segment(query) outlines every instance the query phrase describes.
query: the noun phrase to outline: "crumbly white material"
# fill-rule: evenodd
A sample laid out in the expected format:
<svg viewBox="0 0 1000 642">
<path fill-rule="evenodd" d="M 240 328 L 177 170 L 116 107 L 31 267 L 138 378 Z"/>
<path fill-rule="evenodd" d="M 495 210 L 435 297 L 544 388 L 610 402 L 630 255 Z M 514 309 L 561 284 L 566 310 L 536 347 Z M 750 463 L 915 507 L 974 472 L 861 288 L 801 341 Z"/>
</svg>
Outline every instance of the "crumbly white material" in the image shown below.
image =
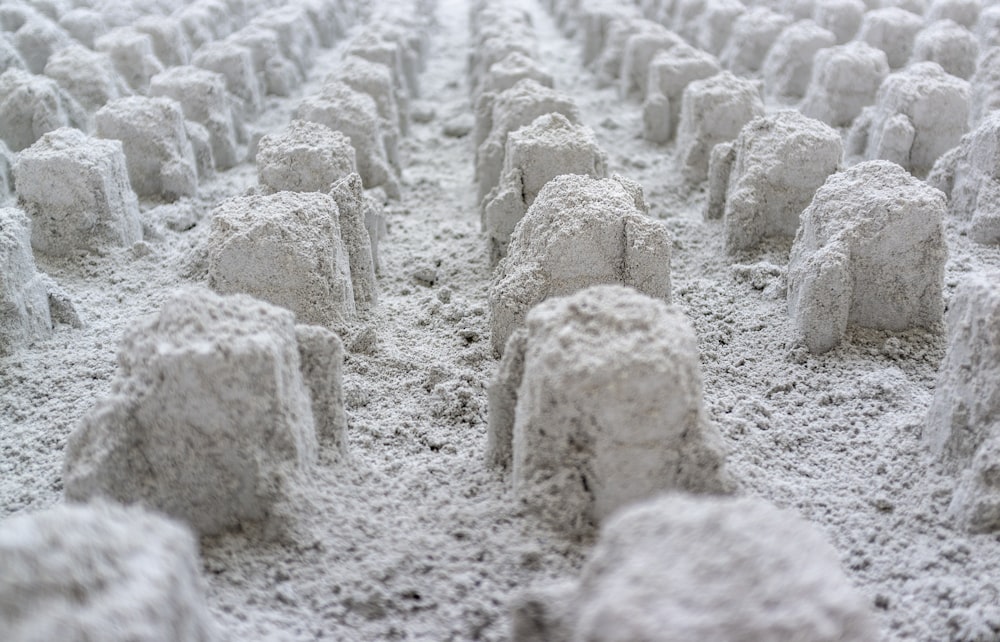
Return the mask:
<svg viewBox="0 0 1000 642">
<path fill-rule="evenodd" d="M 800 111 L 807 116 L 815 118 L 835 127 L 848 127 L 865 107 L 874 104 L 879 87 L 890 72 L 887 58 L 883 51 L 861 41 L 853 41 L 845 44 L 821 50 L 816 54 L 813 64 L 813 73 L 803 100 L 799 107 Z"/>
<path fill-rule="evenodd" d="M 708 53 L 682 42 L 669 50 L 659 52 L 652 60 L 649 66 L 646 98 L 643 104 L 643 137 L 651 142 L 663 144 L 671 141 L 675 136 L 681 111 L 683 93 L 691 82 L 715 76 L 721 69 L 718 61 Z"/>
</svg>

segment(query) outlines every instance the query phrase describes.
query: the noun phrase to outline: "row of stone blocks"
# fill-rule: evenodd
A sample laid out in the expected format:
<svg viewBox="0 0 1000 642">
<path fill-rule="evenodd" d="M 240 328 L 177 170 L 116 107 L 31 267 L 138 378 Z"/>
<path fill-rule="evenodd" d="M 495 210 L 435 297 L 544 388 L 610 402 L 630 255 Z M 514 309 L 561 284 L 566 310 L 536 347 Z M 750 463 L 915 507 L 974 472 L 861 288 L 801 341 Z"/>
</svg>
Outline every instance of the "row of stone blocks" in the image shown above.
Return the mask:
<svg viewBox="0 0 1000 642">
<path fill-rule="evenodd" d="M 175 16 L 137 19 L 134 25 L 117 28 L 97 39 L 97 52 L 66 37 L 45 50 L 44 76 L 34 76 L 13 51 L 7 58 L 6 71 L 0 74 L 0 137 L 15 152 L 30 146 L 44 133 L 65 125 L 124 141 L 133 186 L 140 196 L 186 197 L 196 193 L 198 178 L 208 177 L 217 169 L 228 169 L 241 160 L 239 145 L 249 142 L 245 119 L 260 109 L 264 92 L 285 95 L 302 80 L 318 46 L 331 46 L 355 15 L 341 0 L 301 0 L 293 7 L 261 12 L 263 7 L 245 7 L 213 22 L 209 31 L 198 20 L 184 18 L 195 15 L 207 20 L 227 6 L 216 0 L 204 0 L 179 10 Z M 47 24 L 48 18 L 15 5 L 7 15 L 18 33 Z"/>
</svg>

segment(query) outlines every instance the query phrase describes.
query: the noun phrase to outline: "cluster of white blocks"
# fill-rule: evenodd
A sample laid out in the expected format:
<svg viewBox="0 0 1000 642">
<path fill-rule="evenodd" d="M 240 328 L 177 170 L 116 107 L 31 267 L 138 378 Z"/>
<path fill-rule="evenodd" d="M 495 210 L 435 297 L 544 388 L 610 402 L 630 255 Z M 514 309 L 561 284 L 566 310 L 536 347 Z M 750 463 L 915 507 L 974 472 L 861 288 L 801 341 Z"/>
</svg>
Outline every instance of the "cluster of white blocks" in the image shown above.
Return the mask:
<svg viewBox="0 0 1000 642">
<path fill-rule="evenodd" d="M 841 568 L 838 553 L 813 526 L 790 511 L 779 509 L 759 499 L 699 497 L 671 494 L 623 510 L 606 524 L 577 581 L 524 590 L 514 599 L 512 621 L 513 642 L 544 642 L 554 640 L 638 640 L 658 642 L 681 640 L 809 640 L 817 642 L 874 642 L 880 634 L 864 595 L 854 587 Z"/>
<path fill-rule="evenodd" d="M 539 518 L 571 536 L 585 535 L 622 505 L 673 489 L 703 494 L 725 492 L 733 487 L 724 466 L 724 449 L 720 435 L 703 410 L 697 343 L 692 327 L 682 313 L 663 302 L 618 285 L 599 285 L 562 297 L 549 298 L 527 312 L 524 328 L 512 334 L 490 390 L 488 464 L 510 469 L 515 496 L 538 514 Z"/>
<path fill-rule="evenodd" d="M 126 332 L 118 355 L 119 368 L 109 396 L 99 401 L 71 434 L 65 452 L 63 477 L 66 497 L 74 501 L 102 497 L 128 504 L 138 503 L 184 521 L 200 534 L 210 534 L 273 518 L 295 475 L 305 474 L 316 459 L 320 439 L 334 460 L 346 457 L 345 423 L 340 383 L 343 349 L 339 337 L 323 328 L 296 325 L 292 312 L 245 296 L 222 297 L 201 288 L 174 293 L 157 314 Z"/>
</svg>

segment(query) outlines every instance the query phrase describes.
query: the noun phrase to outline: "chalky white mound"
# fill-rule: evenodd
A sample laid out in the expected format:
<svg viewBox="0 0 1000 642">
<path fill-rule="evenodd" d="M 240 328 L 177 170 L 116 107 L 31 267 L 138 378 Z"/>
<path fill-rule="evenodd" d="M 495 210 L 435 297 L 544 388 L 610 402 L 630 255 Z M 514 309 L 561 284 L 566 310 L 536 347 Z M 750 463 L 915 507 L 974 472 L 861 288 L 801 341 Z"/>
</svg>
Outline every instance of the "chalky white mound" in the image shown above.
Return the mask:
<svg viewBox="0 0 1000 642">
<path fill-rule="evenodd" d="M 974 126 L 980 122 L 991 112 L 1000 109 L 1000 46 L 994 46 L 983 53 L 979 60 L 977 69 L 970 82 L 971 87 L 970 104 L 970 125 Z"/>
<path fill-rule="evenodd" d="M 324 125 L 309 121 L 293 120 L 283 132 L 263 136 L 259 142 L 256 160 L 259 181 L 265 192 L 270 194 L 281 191 L 312 192 L 326 192 L 338 180 L 356 171 L 355 151 L 348 137 L 341 132 L 332 130 Z"/>
<path fill-rule="evenodd" d="M 814 60 L 813 73 L 804 98 L 799 108 L 802 113 L 836 127 L 848 127 L 865 107 L 874 104 L 879 89 L 890 71 L 885 53 L 863 42 L 854 41 L 843 45 L 820 50 Z"/>
<path fill-rule="evenodd" d="M 643 104 L 644 139 L 657 143 L 667 143 L 674 139 L 681 111 L 682 97 L 687 86 L 694 81 L 714 76 L 721 70 L 718 61 L 708 53 L 682 42 L 671 49 L 658 52 L 649 65 L 646 98 Z"/>
<path fill-rule="evenodd" d="M 710 164 L 707 218 L 723 217 L 727 251 L 753 249 L 767 236 L 794 236 L 799 226 L 799 215 L 810 203 L 816 190 L 825 182 L 828 176 L 839 169 L 843 154 L 841 136 L 830 127 L 793 110 L 785 110 L 747 123 L 733 143 L 721 143 L 713 152 Z"/>
<path fill-rule="evenodd" d="M 99 503 L 92 505 L 64 505 L 42 511 L 14 516 L 0 522 L 0 585 L 0 628 L 7 642 L 37 642 L 43 640 L 103 640 L 109 642 L 157 642 L 168 639 L 207 642 L 220 638 L 209 611 L 195 538 L 183 525 L 140 509 Z"/>
<path fill-rule="evenodd" d="M 126 161 L 121 141 L 90 138 L 77 129 L 62 128 L 44 135 L 32 146 L 20 154 L 14 168 L 15 185 L 20 205 L 32 218 L 32 247 L 42 253 L 69 257 L 79 251 L 97 251 L 108 246 L 129 246 L 142 239 L 138 200 L 129 183 Z"/>
<path fill-rule="evenodd" d="M 950 20 L 942 20 L 929 25 L 918 34 L 915 40 L 911 62 L 930 61 L 939 63 L 946 73 L 965 79 L 970 78 L 976 69 L 979 50 L 976 38 L 965 28 Z"/>
<path fill-rule="evenodd" d="M 66 497 L 75 500 L 106 496 L 125 503 L 138 502 L 182 520 L 204 535 L 272 518 L 294 477 L 307 469 L 317 457 L 317 430 L 335 456 L 345 454 L 341 391 L 329 387 L 340 368 L 343 353 L 338 336 L 321 328 L 296 326 L 291 312 L 245 296 L 221 297 L 201 288 L 175 293 L 155 316 L 138 324 L 124 335 L 118 356 L 119 368 L 109 396 L 99 401 L 70 436 L 66 449 L 63 474 Z"/>
<path fill-rule="evenodd" d="M 802 20 L 791 25 L 784 30 L 770 49 L 764 61 L 762 70 L 766 92 L 770 95 L 783 99 L 799 99 L 804 95 L 809 83 L 812 73 L 814 58 L 819 50 L 837 45 L 836 35 L 811 20 Z"/>
<path fill-rule="evenodd" d="M 945 73 L 938 63 L 922 62 L 913 64 L 903 70 L 889 75 L 879 89 L 875 104 L 864 109 L 852 126 L 848 140 L 848 154 L 860 154 L 863 158 L 888 160 L 900 165 L 921 177 L 926 176 L 939 156 L 956 146 L 968 128 L 970 83 Z"/>
<path fill-rule="evenodd" d="M 586 534 L 618 507 L 672 488 L 702 493 L 725 492 L 732 485 L 724 466 L 724 448 L 721 437 L 703 409 L 701 377 L 696 337 L 685 315 L 661 301 L 620 286 L 602 285 L 541 302 L 528 313 L 524 327 L 510 338 L 496 376 L 490 386 L 488 464 L 510 468 L 515 495 L 541 518 L 571 536 Z"/>
<path fill-rule="evenodd" d="M 515 601 L 512 626 L 514 642 L 545 642 L 555 640 L 584 640 L 595 642 L 709 640 L 735 642 L 767 642 L 777 640 L 808 640 L 812 642 L 875 642 L 879 631 L 862 595 L 851 584 L 840 567 L 837 552 L 814 527 L 792 513 L 752 498 L 715 498 L 669 495 L 625 510 L 606 524 L 578 582 L 524 593 Z"/>
<path fill-rule="evenodd" d="M 942 320 L 943 308 L 942 292 L 944 269 L 947 253 L 942 222 L 946 207 L 943 193 L 908 174 L 904 169 L 888 161 L 868 161 L 830 176 L 801 216 L 801 224 L 791 250 L 788 272 L 788 308 L 797 333 L 814 354 L 830 350 L 840 342 L 848 325 L 898 331 L 913 327 L 933 327 Z"/>
<path fill-rule="evenodd" d="M 1000 392 L 995 384 L 1000 374 L 1000 342 L 996 333 L 1000 325 L 1000 272 L 968 274 L 950 301 L 948 316 L 948 350 L 940 369 L 923 437 L 934 455 L 943 461 L 947 468 L 961 477 L 950 506 L 950 512 L 962 526 L 974 532 L 997 531 L 1000 527 L 1000 433 L 997 429 L 997 421 L 1000 417 Z"/>
<path fill-rule="evenodd" d="M 791 19 L 787 14 L 779 13 L 767 7 L 757 6 L 751 8 L 734 22 L 729 40 L 720 55 L 720 61 L 729 71 L 739 75 L 746 75 L 759 71 L 768 51 L 785 28 L 791 24 Z"/>
<path fill-rule="evenodd" d="M 884 51 L 891 69 L 902 68 L 910 59 L 917 34 L 923 29 L 924 23 L 920 16 L 899 7 L 887 7 L 872 10 L 865 14 L 858 36 L 858 39 Z"/>
<path fill-rule="evenodd" d="M 678 157 L 684 179 L 689 184 L 698 184 L 707 178 L 710 155 L 716 144 L 735 139 L 744 125 L 754 119 L 764 115 L 764 108 L 759 85 L 747 79 L 739 78 L 728 72 L 723 72 L 711 77 L 691 82 L 684 90 L 677 137 Z"/>
<path fill-rule="evenodd" d="M 1000 112 L 994 111 L 971 133 L 963 137 L 960 145 L 940 158 L 928 178 L 928 183 L 942 190 L 948 196 L 950 213 L 966 223 L 968 236 L 978 243 L 993 244 L 1000 242 Z"/>
<path fill-rule="evenodd" d="M 30 244 L 31 222 L 25 213 L 15 208 L 0 208 L 0 355 L 9 354 L 20 346 L 48 336 L 52 330 L 52 320 L 48 293 L 49 285 L 45 276 L 37 271 Z"/>
<path fill-rule="evenodd" d="M 670 235 L 663 223 L 649 218 L 640 185 L 617 176 L 612 179 L 595 179 L 580 175 L 562 175 L 547 183 L 514 231 L 508 253 L 495 271 L 490 291 L 491 339 L 494 353 L 501 354 L 511 333 L 522 325 L 526 313 L 538 303 L 550 297 L 567 295 L 592 285 L 618 284 L 632 287 L 649 296 L 670 302 Z"/>
<path fill-rule="evenodd" d="M 351 277 L 349 246 L 345 241 L 337 203 L 329 195 L 317 192 L 284 192 L 228 198 L 213 211 L 208 253 L 209 286 L 223 294 L 245 293 L 291 310 L 301 322 L 341 330 L 355 318 L 357 310 Z"/>
<path fill-rule="evenodd" d="M 511 234 L 546 183 L 561 174 L 576 174 L 600 178 L 607 176 L 607 157 L 597 143 L 594 133 L 586 126 L 574 124 L 559 113 L 550 113 L 536 119 L 533 123 L 510 134 L 507 140 L 503 172 L 499 184 L 484 198 L 483 227 L 487 233 L 491 264 L 495 265 L 506 253 Z"/>
<path fill-rule="evenodd" d="M 0 74 L 0 135 L 11 151 L 18 152 L 30 146 L 45 133 L 63 127 L 83 127 L 86 122 L 86 113 L 78 103 L 51 78 L 36 76 L 17 68 L 12 68 Z"/>
</svg>

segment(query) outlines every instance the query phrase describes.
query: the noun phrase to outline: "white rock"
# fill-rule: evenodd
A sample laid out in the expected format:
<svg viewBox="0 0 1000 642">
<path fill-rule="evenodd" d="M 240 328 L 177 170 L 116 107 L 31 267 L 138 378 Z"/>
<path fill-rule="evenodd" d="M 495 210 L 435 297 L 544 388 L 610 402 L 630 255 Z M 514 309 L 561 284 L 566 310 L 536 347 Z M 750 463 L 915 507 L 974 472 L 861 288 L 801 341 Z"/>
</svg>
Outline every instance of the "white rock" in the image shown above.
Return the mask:
<svg viewBox="0 0 1000 642">
<path fill-rule="evenodd" d="M 175 66 L 155 76 L 150 80 L 149 95 L 155 97 L 161 96 L 172 99 L 181 105 L 185 118 L 204 126 L 210 137 L 212 152 L 216 167 L 221 170 L 229 169 L 240 162 L 236 136 L 238 125 L 234 118 L 230 97 L 226 89 L 225 78 L 220 74 L 193 66 Z"/>
<path fill-rule="evenodd" d="M 122 144 L 116 140 L 103 140 L 89 137 L 77 129 L 63 128 L 44 135 L 31 147 L 21 152 L 14 167 L 15 184 L 20 205 L 32 218 L 31 245 L 39 252 L 59 256 L 72 256 L 80 250 L 96 251 L 105 246 L 130 246 L 142 239 L 138 201 L 130 186 Z"/>
<path fill-rule="evenodd" d="M 711 77 L 694 81 L 687 85 L 683 92 L 677 145 L 681 170 L 687 184 L 696 184 L 707 179 L 709 158 L 714 145 L 736 138 L 745 123 L 764 114 L 764 106 L 761 98 L 759 85 L 749 80 L 737 77 L 727 71 Z"/>
<path fill-rule="evenodd" d="M 896 69 L 905 65 L 910 58 L 915 38 L 924 25 L 922 18 L 915 14 L 898 7 L 889 7 L 870 11 L 865 15 L 857 38 L 884 51 L 891 69 Z"/>
<path fill-rule="evenodd" d="M 339 81 L 332 81 L 324 84 L 322 92 L 304 99 L 295 110 L 293 118 L 319 123 L 348 136 L 356 152 L 357 167 L 367 189 L 382 187 L 390 198 L 396 199 L 400 198 L 400 187 L 396 173 L 389 162 L 389 155 L 386 149 L 386 138 L 382 120 L 379 116 L 376 103 L 368 94 L 358 91 Z"/>
<path fill-rule="evenodd" d="M 509 336 L 523 324 L 524 317 L 533 306 L 548 298 L 567 295 L 592 285 L 617 284 L 631 287 L 649 296 L 670 302 L 670 264 L 671 236 L 662 223 L 648 217 L 639 185 L 617 176 L 613 179 L 596 179 L 580 175 L 562 175 L 549 181 L 514 230 L 507 255 L 495 270 L 489 294 L 492 348 L 496 354 L 502 354 Z"/>
<path fill-rule="evenodd" d="M 971 29 L 975 26 L 982 7 L 982 0 L 933 0 L 927 10 L 926 15 L 927 22 L 931 23 L 942 20 L 951 20 L 964 27 Z"/>
<path fill-rule="evenodd" d="M 287 97 L 304 79 L 304 75 L 294 63 L 283 55 L 278 34 L 274 31 L 256 23 L 243 28 L 228 37 L 225 41 L 250 50 L 253 64 L 258 77 L 260 87 L 268 94 Z"/>
<path fill-rule="evenodd" d="M 150 79 L 164 69 L 163 65 L 154 53 L 153 40 L 150 35 L 131 27 L 122 27 L 113 30 L 97 39 L 95 46 L 96 50 L 108 54 L 115 68 L 131 89 L 143 95 L 147 92 Z"/>
<path fill-rule="evenodd" d="M 515 598 L 512 627 L 514 642 L 541 642 L 545 640 L 585 640 L 596 642 L 707 640 L 754 642 L 781 640 L 809 640 L 813 642 L 873 642 L 879 638 L 879 628 L 864 595 L 854 587 L 840 566 L 840 555 L 815 527 L 790 511 L 778 509 L 760 499 L 700 497 L 671 494 L 624 510 L 608 521 L 577 583 L 526 592 Z"/>
<path fill-rule="evenodd" d="M 179 523 L 137 508 L 124 508 L 105 503 L 89 505 L 60 505 L 46 510 L 10 517 L 0 523 L 0 566 L 6 570 L 0 578 L 0 600 L 5 606 L 0 615 L 0 627 L 7 642 L 31 642 L 41 640 L 104 640 L 108 642 L 157 642 L 163 640 L 188 640 L 192 642 L 207 642 L 221 638 L 207 605 L 207 589 L 201 573 L 197 542 L 190 531 Z"/>
<path fill-rule="evenodd" d="M 860 153 L 864 159 L 885 159 L 903 166 L 918 176 L 926 176 L 939 156 L 956 146 L 968 128 L 970 83 L 945 73 L 938 64 L 931 62 L 914 63 L 901 71 L 890 74 L 883 82 L 877 94 L 875 105 L 866 108 L 855 121 L 849 134 L 849 153 Z"/>
<path fill-rule="evenodd" d="M 0 316 L 0 355 L 9 354 L 21 346 L 48 336 L 53 329 L 46 283 L 43 275 L 37 271 L 30 244 L 31 224 L 29 217 L 17 208 L 0 208 L 0 290 L 0 307 L 4 312 Z"/>
<path fill-rule="evenodd" d="M 1000 5 L 994 5 L 986 7 L 982 10 L 976 23 L 974 31 L 980 45 L 983 49 L 1000 46 Z"/>
<path fill-rule="evenodd" d="M 607 176 L 607 158 L 599 146 L 592 130 L 585 126 L 574 124 L 561 114 L 552 113 L 537 117 L 530 125 L 511 133 L 507 140 L 503 171 L 499 184 L 484 198 L 483 227 L 487 234 L 491 265 L 495 265 L 506 254 L 508 242 L 515 227 L 546 183 L 557 176 L 564 174 L 578 174 L 600 178 Z"/>
<path fill-rule="evenodd" d="M 188 136 L 183 112 L 180 104 L 170 98 L 134 96 L 111 101 L 95 114 L 95 132 L 98 137 L 122 140 L 131 186 L 139 196 L 160 196 L 170 199 L 196 195 L 198 179 L 195 154 Z"/>
<path fill-rule="evenodd" d="M 266 193 L 285 191 L 308 192 L 327 192 L 334 183 L 356 171 L 355 152 L 348 137 L 321 124 L 309 121 L 293 120 L 284 132 L 262 136 L 258 146 L 256 161 L 259 181 Z"/>
<path fill-rule="evenodd" d="M 788 15 L 776 12 L 766 6 L 756 6 L 749 9 L 734 22 L 728 43 L 720 55 L 720 61 L 725 68 L 738 75 L 747 75 L 759 70 L 767 53 L 783 30 L 791 24 L 791 19 Z"/>
<path fill-rule="evenodd" d="M 59 25 L 74 39 L 87 48 L 93 49 L 97 38 L 108 32 L 109 28 L 102 14 L 96 10 L 85 8 L 76 8 L 62 15 L 58 21 Z"/>
<path fill-rule="evenodd" d="M 928 178 L 929 183 L 945 192 L 948 197 L 950 213 L 964 222 L 969 237 L 978 243 L 991 244 L 1000 243 L 1000 111 L 992 111 L 974 131 L 963 137 L 959 146 L 941 157 Z"/>
<path fill-rule="evenodd" d="M 769 51 L 764 62 L 762 72 L 765 88 L 768 94 L 778 97 L 795 99 L 803 96 L 811 79 L 814 58 L 819 50 L 836 45 L 836 36 L 830 31 L 821 27 L 811 20 L 802 20 L 791 25 L 783 31 Z"/>
<path fill-rule="evenodd" d="M 216 41 L 196 50 L 192 57 L 192 65 L 219 73 L 226 79 L 226 88 L 238 99 L 243 115 L 250 116 L 257 114 L 263 108 L 263 88 L 254 68 L 252 52 L 248 48 L 229 41 Z"/>
<path fill-rule="evenodd" d="M 85 110 L 91 114 L 110 101 L 133 94 L 132 90 L 116 70 L 109 56 L 105 53 L 92 51 L 81 45 L 72 45 L 55 52 L 49 59 L 44 70 L 45 75 L 55 80 L 57 84 Z"/>
<path fill-rule="evenodd" d="M 945 72 L 963 79 L 969 79 L 975 71 L 979 51 L 976 38 L 965 28 L 950 20 L 940 20 L 929 25 L 918 34 L 915 40 L 911 62 L 933 61 L 939 64 Z"/>
<path fill-rule="evenodd" d="M 620 86 L 620 94 L 623 98 L 628 96 L 637 89 L 640 100 L 646 97 L 650 62 L 660 51 L 668 51 L 684 42 L 678 35 L 662 27 L 657 28 L 651 27 L 636 32 L 627 39 L 623 50 L 622 65 L 619 76 Z"/>
<path fill-rule="evenodd" d="M 981 121 L 992 111 L 1000 109 L 1000 42 L 998 46 L 994 46 L 984 52 L 979 60 L 977 69 L 970 82 L 971 87 L 969 120 L 972 127 L 976 126 Z"/>
<path fill-rule="evenodd" d="M 612 27 L 612 23 L 625 23 L 640 18 L 639 13 L 634 5 L 626 5 L 616 2 L 590 2 L 581 7 L 581 21 L 584 41 L 583 64 L 590 67 L 604 51 L 608 44 L 608 40 L 612 31 L 617 28 Z"/>
<path fill-rule="evenodd" d="M 408 99 L 404 93 L 393 84 L 391 70 L 384 65 L 354 56 L 348 56 L 338 64 L 335 71 L 328 75 L 325 82 L 339 81 L 355 90 L 368 95 L 375 101 L 382 123 L 381 127 L 388 161 L 398 174 L 402 168 L 398 150 L 398 139 L 409 130 Z"/>
<path fill-rule="evenodd" d="M 788 308 L 797 334 L 814 354 L 830 350 L 840 342 L 849 325 L 895 331 L 916 327 L 933 327 L 941 321 L 943 310 L 942 292 L 944 266 L 947 256 L 942 220 L 945 210 L 944 194 L 908 174 L 904 169 L 888 161 L 868 161 L 830 176 L 801 217 L 801 225 L 791 250 L 788 272 Z"/>
<path fill-rule="evenodd" d="M 861 41 L 854 41 L 849 43 L 821 50 L 815 56 L 812 76 L 802 103 L 799 107 L 803 114 L 815 118 L 835 127 L 848 127 L 865 107 L 874 103 L 879 88 L 890 71 L 887 58 L 883 51 Z"/>
<path fill-rule="evenodd" d="M 843 154 L 840 133 L 821 122 L 807 117 L 794 110 L 784 110 L 752 121 L 744 126 L 733 145 L 732 168 L 710 167 L 710 175 L 724 170 L 729 177 L 722 208 L 727 252 L 753 249 L 765 238 L 773 236 L 795 236 L 799 226 L 799 214 L 809 205 L 817 189 L 824 184 L 828 176 L 839 169 Z"/>
<path fill-rule="evenodd" d="M 27 66 L 28 70 L 35 74 L 41 74 L 51 54 L 74 43 L 72 39 L 66 31 L 50 19 L 43 17 L 36 17 L 28 20 L 12 36 L 13 43 L 20 53 Z"/>
<path fill-rule="evenodd" d="M 109 394 L 87 413 L 67 441 L 63 473 L 66 497 L 72 501 L 104 496 L 125 503 L 139 503 L 184 521 L 201 534 L 211 534 L 270 518 L 286 494 L 288 482 L 316 459 L 317 444 L 309 385 L 303 376 L 294 318 L 290 312 L 245 296 L 221 297 L 201 288 L 172 294 L 156 316 L 136 324 L 124 334 L 118 357 L 119 368 Z"/>
<path fill-rule="evenodd" d="M 474 93 L 475 97 L 488 93 L 496 94 L 508 90 L 521 80 L 530 79 L 548 88 L 555 86 L 553 78 L 538 61 L 523 54 L 515 51 L 510 53 L 498 61 L 492 64 L 486 72 L 480 79 Z"/>
<path fill-rule="evenodd" d="M 711 77 L 720 72 L 719 62 L 708 53 L 683 43 L 667 51 L 661 51 L 652 61 L 649 67 L 648 90 L 643 106 L 643 137 L 648 141 L 661 144 L 669 142 L 674 139 L 681 111 L 683 92 L 691 82 Z"/>
<path fill-rule="evenodd" d="M 342 237 L 337 204 L 329 195 L 316 192 L 279 192 L 274 195 L 235 197 L 226 200 L 213 211 L 211 232 L 209 237 L 208 280 L 210 287 L 223 294 L 244 293 L 291 310 L 301 322 L 341 331 L 356 314 L 348 254 Z"/>
<path fill-rule="evenodd" d="M 479 97 L 476 107 L 475 143 L 477 147 L 475 176 L 478 183 L 477 199 L 481 202 L 498 183 L 503 169 L 507 140 L 511 132 L 530 124 L 538 117 L 550 113 L 560 113 L 573 123 L 579 122 L 579 112 L 573 100 L 564 94 L 529 79 L 520 81 L 511 88 L 499 94 L 484 94 Z"/>
<path fill-rule="evenodd" d="M 378 238 L 385 235 L 385 223 L 384 214 L 380 204 L 372 197 L 364 193 L 361 178 L 357 173 L 352 173 L 335 182 L 328 192 L 337 204 L 342 238 L 348 257 L 355 304 L 358 310 L 368 310 L 375 306 L 377 299 L 376 271 L 379 265 L 378 250 Z"/>
<path fill-rule="evenodd" d="M 488 464 L 510 468 L 515 496 L 546 522 L 572 536 L 587 534 L 619 507 L 670 489 L 706 494 L 726 491 L 732 486 L 724 466 L 724 448 L 721 437 L 703 409 L 701 377 L 695 333 L 683 313 L 659 300 L 620 286 L 593 286 L 569 296 L 549 299 L 534 307 L 526 317 L 525 328 L 512 335 L 490 389 Z"/>
<path fill-rule="evenodd" d="M 295 64 L 300 73 L 304 76 L 311 66 L 317 49 L 319 45 L 319 39 L 308 16 L 302 7 L 294 4 L 284 6 L 279 9 L 272 9 L 264 12 L 253 20 L 251 24 L 261 26 L 274 31 L 279 36 L 279 42 L 283 55 Z"/>
<path fill-rule="evenodd" d="M 853 39 L 858 32 L 867 7 L 862 0 L 819 0 L 816 4 L 812 17 L 819 26 L 828 30 L 835 35 L 837 44 L 843 44 Z"/>
<path fill-rule="evenodd" d="M 146 16 L 136 21 L 132 26 L 138 31 L 149 35 L 153 46 L 153 52 L 165 68 L 181 65 L 187 65 L 190 61 L 191 51 L 182 24 L 176 18 L 168 16 Z"/>
<path fill-rule="evenodd" d="M 80 127 L 86 123 L 86 114 L 82 107 L 63 90 L 52 79 L 34 75 L 20 69 L 12 68 L 0 74 L 0 137 L 14 153 L 32 145 L 44 133 L 63 127 Z"/>
<path fill-rule="evenodd" d="M 713 55 L 718 56 L 726 46 L 730 38 L 734 23 L 748 10 L 740 0 L 708 0 L 705 5 L 705 10 L 698 18 L 695 24 L 695 36 L 692 44 Z"/>
</svg>

